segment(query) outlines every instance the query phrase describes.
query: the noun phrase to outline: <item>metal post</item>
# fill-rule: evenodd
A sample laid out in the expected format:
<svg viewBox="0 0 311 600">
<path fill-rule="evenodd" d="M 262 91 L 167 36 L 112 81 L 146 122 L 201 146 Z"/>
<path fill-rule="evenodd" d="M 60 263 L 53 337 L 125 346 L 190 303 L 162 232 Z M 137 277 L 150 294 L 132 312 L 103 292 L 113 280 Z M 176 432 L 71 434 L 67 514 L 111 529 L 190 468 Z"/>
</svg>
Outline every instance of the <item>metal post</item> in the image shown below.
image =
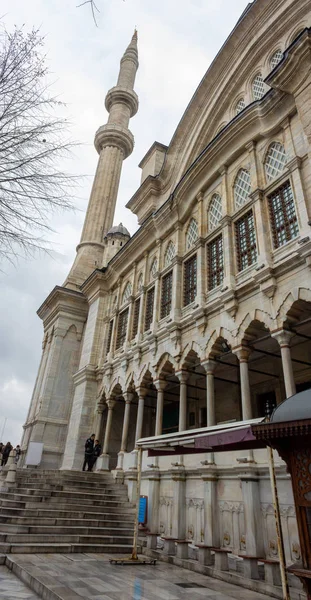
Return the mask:
<svg viewBox="0 0 311 600">
<path fill-rule="evenodd" d="M 278 552 L 280 564 L 280 571 L 282 587 L 283 596 L 283 600 L 290 600 L 289 588 L 288 583 L 287 577 L 285 556 L 283 538 L 281 526 L 280 512 L 279 505 L 274 463 L 273 452 L 272 447 L 267 446 L 269 469 L 272 495 L 275 517 L 277 536 L 277 540 Z"/>
<path fill-rule="evenodd" d="M 137 552 L 138 540 L 138 526 L 139 512 L 140 494 L 141 482 L 142 460 L 142 449 L 140 446 L 138 449 L 137 479 L 136 498 L 136 511 L 134 527 L 133 546 L 132 553 L 132 557 L 131 555 L 132 560 L 138 560 Z"/>
</svg>

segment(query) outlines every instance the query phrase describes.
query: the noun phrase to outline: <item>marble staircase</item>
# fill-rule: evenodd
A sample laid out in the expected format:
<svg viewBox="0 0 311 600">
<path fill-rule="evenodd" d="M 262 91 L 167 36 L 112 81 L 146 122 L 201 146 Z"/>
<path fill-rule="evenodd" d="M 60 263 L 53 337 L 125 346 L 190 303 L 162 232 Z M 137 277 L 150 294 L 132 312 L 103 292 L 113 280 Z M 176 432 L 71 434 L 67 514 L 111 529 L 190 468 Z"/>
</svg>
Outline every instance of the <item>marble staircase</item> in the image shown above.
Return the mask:
<svg viewBox="0 0 311 600">
<path fill-rule="evenodd" d="M 135 510 L 128 500 L 126 486 L 115 482 L 110 474 L 102 474 L 82 472 L 25 470 L 19 470 L 17 474 L 17 484 L 0 493 L 0 553 L 61 553 L 65 554 L 74 552 L 93 553 L 122 553 L 126 554 L 131 553 Z"/>
</svg>

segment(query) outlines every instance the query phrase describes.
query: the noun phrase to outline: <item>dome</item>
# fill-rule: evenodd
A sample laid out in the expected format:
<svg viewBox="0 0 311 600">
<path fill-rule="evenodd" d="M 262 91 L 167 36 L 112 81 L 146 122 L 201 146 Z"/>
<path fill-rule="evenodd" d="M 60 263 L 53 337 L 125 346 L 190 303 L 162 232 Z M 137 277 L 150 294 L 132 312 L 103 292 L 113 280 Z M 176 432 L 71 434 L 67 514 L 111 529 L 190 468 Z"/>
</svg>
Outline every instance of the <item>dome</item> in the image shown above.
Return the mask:
<svg viewBox="0 0 311 600">
<path fill-rule="evenodd" d="M 129 231 L 125 228 L 121 222 L 119 225 L 111 227 L 109 231 L 107 232 L 106 236 L 110 235 L 119 234 L 126 236 L 130 238 L 131 237 Z"/>
<path fill-rule="evenodd" d="M 287 421 L 294 421 L 306 419 L 311 419 L 311 389 L 307 389 L 294 395 L 287 399 L 282 402 L 274 411 L 271 418 L 270 423 L 277 423 Z"/>
</svg>

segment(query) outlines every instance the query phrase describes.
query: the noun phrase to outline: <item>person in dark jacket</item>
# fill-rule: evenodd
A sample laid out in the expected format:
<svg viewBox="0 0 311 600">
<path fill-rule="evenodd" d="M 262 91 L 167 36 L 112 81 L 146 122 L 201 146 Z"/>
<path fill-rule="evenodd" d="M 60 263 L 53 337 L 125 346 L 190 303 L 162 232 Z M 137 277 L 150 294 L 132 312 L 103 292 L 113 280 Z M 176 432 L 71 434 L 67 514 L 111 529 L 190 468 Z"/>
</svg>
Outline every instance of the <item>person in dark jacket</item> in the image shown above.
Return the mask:
<svg viewBox="0 0 311 600">
<path fill-rule="evenodd" d="M 95 442 L 93 451 L 92 466 L 92 470 L 95 465 L 98 457 L 100 456 L 102 452 L 102 448 L 100 443 L 99 440 L 95 440 Z"/>
<path fill-rule="evenodd" d="M 10 442 L 7 442 L 7 443 L 3 449 L 2 452 L 2 466 L 5 466 L 7 462 L 8 458 L 13 447 Z"/>
<path fill-rule="evenodd" d="M 86 464 L 88 467 L 88 471 L 92 471 L 93 454 L 95 435 L 96 434 L 93 434 L 86 440 L 85 445 L 85 454 L 83 466 L 82 470 L 85 471 Z"/>
</svg>

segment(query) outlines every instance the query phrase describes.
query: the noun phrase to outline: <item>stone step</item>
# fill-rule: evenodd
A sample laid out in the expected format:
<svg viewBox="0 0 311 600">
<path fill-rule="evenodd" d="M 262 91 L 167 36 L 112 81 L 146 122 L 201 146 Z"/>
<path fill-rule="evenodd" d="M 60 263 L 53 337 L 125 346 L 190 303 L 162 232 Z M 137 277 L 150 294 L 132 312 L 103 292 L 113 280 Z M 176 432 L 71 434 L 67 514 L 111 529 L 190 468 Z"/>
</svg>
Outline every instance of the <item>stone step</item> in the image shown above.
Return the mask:
<svg viewBox="0 0 311 600">
<path fill-rule="evenodd" d="M 106 519 L 97 519 L 71 518 L 31 517 L 17 516 L 13 517 L 5 516 L 0 516 L 0 531 L 6 531 L 2 528 L 10 525 L 18 527 L 23 526 L 27 527 L 32 526 L 46 526 L 77 527 L 81 526 L 86 527 L 101 527 L 118 528 L 127 527 L 132 528 L 134 525 L 134 519 L 130 520 L 122 519 L 122 515 L 117 515 L 119 520 L 110 519 L 110 514 L 108 514 Z"/>
<path fill-rule="evenodd" d="M 30 544 L 34 543 L 41 544 L 67 543 L 74 544 L 96 544 L 115 545 L 120 544 L 122 545 L 131 544 L 133 537 L 132 535 L 123 536 L 119 535 L 113 535 L 109 536 L 103 535 L 82 535 L 66 534 L 62 535 L 56 534 L 57 535 L 49 534 L 20 534 L 8 534 L 0 535 L 0 542 L 10 544 Z"/>
<path fill-rule="evenodd" d="M 17 488 L 23 487 L 25 489 L 37 488 L 44 489 L 66 489 L 68 488 L 76 490 L 87 491 L 97 490 L 122 491 L 126 492 L 127 488 L 121 484 L 106 483 L 94 482 L 75 482 L 70 480 L 68 481 L 50 482 L 44 481 L 37 480 L 29 482 L 23 481 L 17 481 Z"/>
<path fill-rule="evenodd" d="M 117 520 L 121 518 L 124 520 L 132 520 L 134 513 L 133 508 L 129 513 L 122 512 L 122 515 L 118 512 L 102 512 L 90 511 L 56 510 L 52 510 L 48 508 L 34 509 L 24 509 L 24 510 L 13 508 L 1 508 L 0 512 L 1 516 L 7 516 L 44 517 L 61 518 L 96 519 L 100 520 L 107 519 Z"/>
<path fill-rule="evenodd" d="M 0 543 L 0 552 L 6 554 L 29 554 L 52 553 L 59 553 L 63 554 L 74 553 L 100 553 L 119 554 L 123 553 L 126 555 L 132 553 L 132 544 L 127 544 L 122 545 L 120 544 L 113 545 L 101 544 L 85 544 L 81 543 L 67 544 L 58 543 L 54 544 L 43 543 L 17 544 L 6 544 Z M 139 547 L 139 552 L 141 551 Z"/>
<path fill-rule="evenodd" d="M 5 492 L 1 492 L 1 499 L 10 499 L 13 501 L 21 501 L 25 502 L 29 501 L 29 497 L 34 498 L 40 497 L 45 498 L 50 498 L 54 497 L 62 499 L 63 498 L 68 498 L 79 501 L 84 500 L 94 500 L 117 501 L 127 502 L 126 496 L 119 494 L 112 494 L 91 492 L 85 493 L 79 491 L 79 492 L 63 490 L 57 490 L 49 489 L 51 490 L 32 489 L 23 491 L 19 490 Z"/>
<path fill-rule="evenodd" d="M 37 509 L 48 508 L 52 510 L 56 507 L 60 510 L 75 511 L 78 509 L 81 511 L 104 512 L 110 509 L 116 511 L 117 508 L 122 512 L 133 512 L 134 508 L 129 503 L 123 502 L 107 502 L 109 501 L 97 502 L 71 502 L 66 503 L 64 498 L 62 503 L 56 499 L 49 499 L 49 501 L 20 503 L 8 501 L 4 500 L 2 505 L 0 504 L 3 508 L 32 509 Z"/>
<path fill-rule="evenodd" d="M 84 526 L 83 521 L 78 525 L 65 526 L 61 525 L 32 525 L 0 524 L 0 535 L 7 534 L 48 534 L 59 535 L 66 534 L 82 535 L 113 536 L 118 535 L 131 537 L 133 534 L 133 527 L 111 526 Z"/>
</svg>

